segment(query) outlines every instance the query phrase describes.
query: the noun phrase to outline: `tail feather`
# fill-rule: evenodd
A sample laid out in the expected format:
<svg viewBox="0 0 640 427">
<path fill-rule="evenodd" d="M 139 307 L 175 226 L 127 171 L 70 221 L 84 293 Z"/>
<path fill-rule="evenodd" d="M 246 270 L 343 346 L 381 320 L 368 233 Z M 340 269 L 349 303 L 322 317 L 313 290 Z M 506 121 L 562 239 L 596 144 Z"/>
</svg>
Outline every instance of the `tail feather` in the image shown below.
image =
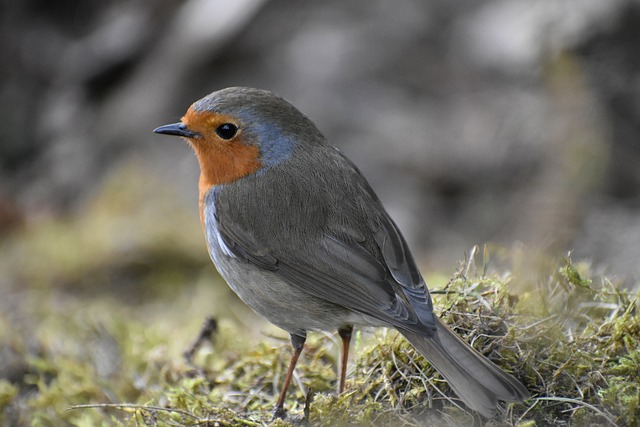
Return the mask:
<svg viewBox="0 0 640 427">
<path fill-rule="evenodd" d="M 453 390 L 464 402 L 467 406 L 490 418 L 495 414 L 497 400 L 512 402 L 522 401 L 529 397 L 529 392 L 519 381 L 502 370 L 483 356 L 460 338 L 438 319 L 436 319 L 437 333 L 430 337 L 406 330 L 400 331 L 447 381 Z"/>
</svg>

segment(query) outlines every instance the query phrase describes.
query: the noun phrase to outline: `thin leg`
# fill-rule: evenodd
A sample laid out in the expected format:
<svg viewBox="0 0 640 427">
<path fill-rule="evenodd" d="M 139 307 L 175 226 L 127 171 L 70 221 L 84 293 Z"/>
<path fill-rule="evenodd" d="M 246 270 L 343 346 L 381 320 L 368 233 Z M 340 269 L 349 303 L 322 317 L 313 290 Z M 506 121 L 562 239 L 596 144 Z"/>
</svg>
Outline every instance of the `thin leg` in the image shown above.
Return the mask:
<svg viewBox="0 0 640 427">
<path fill-rule="evenodd" d="M 289 385 L 296 365 L 299 357 L 303 349 L 304 344 L 306 340 L 306 334 L 300 335 L 290 334 L 290 337 L 293 348 L 293 354 L 284 381 L 281 391 L 274 410 L 274 418 L 285 418 L 285 412 L 283 406 L 287 391 Z"/>
<path fill-rule="evenodd" d="M 342 350 L 341 369 L 339 387 L 339 394 L 343 394 L 345 386 L 346 374 L 348 359 L 349 347 L 353 329 L 353 325 L 347 325 L 340 328 L 338 332 L 342 340 Z"/>
</svg>

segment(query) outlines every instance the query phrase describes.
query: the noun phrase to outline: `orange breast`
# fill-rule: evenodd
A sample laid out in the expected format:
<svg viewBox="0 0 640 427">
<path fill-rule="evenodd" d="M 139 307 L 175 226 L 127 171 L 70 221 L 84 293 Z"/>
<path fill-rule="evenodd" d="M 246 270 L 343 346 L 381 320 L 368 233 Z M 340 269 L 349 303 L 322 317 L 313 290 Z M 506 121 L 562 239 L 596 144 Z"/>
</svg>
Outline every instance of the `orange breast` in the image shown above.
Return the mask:
<svg viewBox="0 0 640 427">
<path fill-rule="evenodd" d="M 203 137 L 188 139 L 197 156 L 200 165 L 199 194 L 200 212 L 201 222 L 203 218 L 202 206 L 205 194 L 211 187 L 232 182 L 249 174 L 257 172 L 261 168 L 260 153 L 258 145 L 245 140 L 240 125 L 238 134 L 232 140 L 224 140 L 215 133 L 215 129 L 223 123 L 239 123 L 235 118 L 210 112 L 197 112 L 190 108 L 182 119 L 190 130 L 199 133 Z"/>
</svg>

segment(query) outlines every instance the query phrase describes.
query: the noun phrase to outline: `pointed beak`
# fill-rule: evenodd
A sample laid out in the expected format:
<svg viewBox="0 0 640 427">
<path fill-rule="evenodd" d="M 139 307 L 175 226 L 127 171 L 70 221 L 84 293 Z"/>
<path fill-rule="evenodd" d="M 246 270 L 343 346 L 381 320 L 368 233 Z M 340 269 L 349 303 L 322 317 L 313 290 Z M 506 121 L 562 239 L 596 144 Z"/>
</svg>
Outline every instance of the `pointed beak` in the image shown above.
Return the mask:
<svg viewBox="0 0 640 427">
<path fill-rule="evenodd" d="M 179 136 L 189 138 L 196 138 L 202 136 L 198 133 L 190 131 L 184 123 L 177 123 L 161 126 L 153 130 L 154 133 L 169 135 Z"/>
</svg>

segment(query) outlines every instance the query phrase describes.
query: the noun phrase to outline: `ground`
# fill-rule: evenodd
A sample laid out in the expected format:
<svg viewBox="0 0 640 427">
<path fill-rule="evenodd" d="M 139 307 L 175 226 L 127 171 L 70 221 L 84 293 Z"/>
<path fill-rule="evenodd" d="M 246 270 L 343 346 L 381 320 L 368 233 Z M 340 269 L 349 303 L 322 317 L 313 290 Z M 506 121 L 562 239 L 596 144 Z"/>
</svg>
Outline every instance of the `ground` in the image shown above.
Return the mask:
<svg viewBox="0 0 640 427">
<path fill-rule="evenodd" d="M 291 425 L 482 425 L 636 425 L 640 420 L 640 321 L 637 295 L 585 261 L 572 260 L 570 254 L 554 257 L 521 247 L 478 246 L 466 255 L 453 275 L 427 274 L 438 314 L 476 349 L 521 380 L 534 396 L 525 403 L 502 405 L 494 419 L 484 419 L 466 409 L 424 359 L 395 331 L 383 329 L 358 330 L 353 340 L 346 393 L 338 397 L 335 393 L 340 341 L 335 333 L 313 333 L 307 342 L 285 405 L 289 417 L 273 422 L 271 413 L 291 352 L 286 334 L 256 317 L 233 296 L 207 260 L 196 224 L 176 231 L 174 225 L 183 215 L 171 205 L 155 215 L 173 219 L 147 225 L 150 213 L 133 212 L 121 181 L 117 180 L 97 199 L 89 202 L 82 218 L 47 220 L 21 230 L 2 242 L 0 260 L 7 284 L 0 300 L 0 424 L 16 426 L 161 426 L 184 425 L 232 426 Z M 188 362 L 183 357 L 208 315 L 216 319 L 217 329 Z M 124 216 L 146 218 L 135 227 L 122 230 Z"/>
</svg>

